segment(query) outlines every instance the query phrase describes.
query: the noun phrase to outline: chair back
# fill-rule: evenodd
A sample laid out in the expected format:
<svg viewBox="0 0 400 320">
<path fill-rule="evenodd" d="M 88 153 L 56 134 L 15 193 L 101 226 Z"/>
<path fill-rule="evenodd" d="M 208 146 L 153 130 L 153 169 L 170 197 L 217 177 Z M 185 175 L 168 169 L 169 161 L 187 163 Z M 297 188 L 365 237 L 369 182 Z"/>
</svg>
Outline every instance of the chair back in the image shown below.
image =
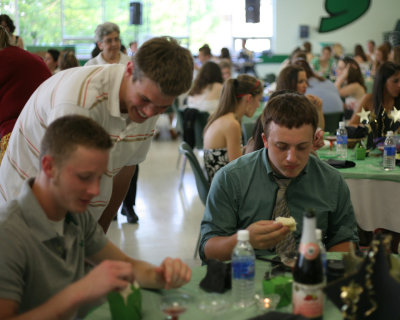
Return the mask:
<svg viewBox="0 0 400 320">
<path fill-rule="evenodd" d="M 196 186 L 198 191 L 199 196 L 204 205 L 206 204 L 206 200 L 209 192 L 210 184 L 203 171 L 200 165 L 198 160 L 189 144 L 183 141 L 179 148 L 179 152 L 185 156 L 186 156 L 190 164 L 195 177 Z"/>
<path fill-rule="evenodd" d="M 243 144 L 246 145 L 248 141 L 252 136 L 255 124 L 255 122 L 247 121 L 242 121 L 242 125 L 241 123 L 242 129 L 242 136 Z"/>
<path fill-rule="evenodd" d="M 337 130 L 339 126 L 339 122 L 344 120 L 343 119 L 344 113 L 342 112 L 336 112 L 334 113 L 330 113 L 324 114 L 325 122 L 325 127 L 324 131 L 332 134 L 335 135 Z"/>
<path fill-rule="evenodd" d="M 204 111 L 200 111 L 197 109 L 187 107 L 179 111 L 178 116 L 178 120 L 182 119 L 183 140 L 187 142 L 192 148 L 203 149 L 203 131 L 207 123 L 210 114 Z"/>
<path fill-rule="evenodd" d="M 195 119 L 194 126 L 195 146 L 198 149 L 203 149 L 203 132 L 206 125 L 208 121 L 208 119 L 210 115 L 208 112 L 203 111 L 199 111 Z"/>
</svg>

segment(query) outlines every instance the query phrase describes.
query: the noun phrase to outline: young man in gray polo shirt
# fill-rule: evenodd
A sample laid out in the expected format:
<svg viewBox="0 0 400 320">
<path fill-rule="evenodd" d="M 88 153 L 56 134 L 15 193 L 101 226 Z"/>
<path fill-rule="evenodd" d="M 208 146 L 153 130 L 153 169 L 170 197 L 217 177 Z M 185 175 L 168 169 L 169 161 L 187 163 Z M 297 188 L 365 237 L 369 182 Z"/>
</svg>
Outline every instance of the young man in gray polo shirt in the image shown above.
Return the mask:
<svg viewBox="0 0 400 320">
<path fill-rule="evenodd" d="M 10 201 L 0 209 L 0 319 L 69 319 L 77 312 L 78 308 L 101 297 L 105 296 L 108 292 L 123 289 L 135 279 L 142 287 L 167 289 L 178 287 L 188 282 L 191 276 L 191 270 L 179 259 L 166 258 L 158 267 L 128 257 L 108 240 L 92 215 L 86 210 L 92 198 L 98 195 L 102 176 L 106 173 L 110 149 L 112 143 L 106 131 L 92 119 L 76 115 L 59 118 L 48 127 L 42 140 L 40 152 L 40 170 L 37 177 L 26 180 L 17 199 Z M 97 265 L 86 276 L 84 268 L 85 259 Z"/>
</svg>

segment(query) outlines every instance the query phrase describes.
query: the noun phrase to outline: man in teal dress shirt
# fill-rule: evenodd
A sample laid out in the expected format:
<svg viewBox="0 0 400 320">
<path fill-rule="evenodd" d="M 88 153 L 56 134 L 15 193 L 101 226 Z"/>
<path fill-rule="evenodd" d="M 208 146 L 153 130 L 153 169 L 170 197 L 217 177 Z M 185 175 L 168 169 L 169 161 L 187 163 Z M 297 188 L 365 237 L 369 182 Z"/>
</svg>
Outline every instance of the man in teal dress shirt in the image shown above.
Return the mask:
<svg viewBox="0 0 400 320">
<path fill-rule="evenodd" d="M 274 179 L 279 178 L 291 179 L 286 192 L 286 199 L 291 215 L 297 222 L 297 229 L 293 234 L 297 244 L 300 240 L 302 227 L 303 213 L 310 208 L 316 209 L 317 227 L 322 230 L 324 244 L 329 251 L 347 251 L 351 242 L 358 242 L 357 227 L 348 187 L 338 171 L 310 154 L 318 121 L 317 113 L 313 105 L 303 96 L 293 93 L 285 93 L 277 96 L 270 100 L 263 113 L 263 139 L 265 148 L 246 155 L 237 159 L 218 171 L 212 182 L 201 227 L 200 257 L 204 260 L 210 259 L 229 260 L 237 240 L 236 234 L 239 229 L 247 229 L 250 233 L 250 241 L 257 254 L 266 254 L 288 235 L 289 229 L 280 223 L 275 223 L 272 218 L 278 186 Z"/>
</svg>

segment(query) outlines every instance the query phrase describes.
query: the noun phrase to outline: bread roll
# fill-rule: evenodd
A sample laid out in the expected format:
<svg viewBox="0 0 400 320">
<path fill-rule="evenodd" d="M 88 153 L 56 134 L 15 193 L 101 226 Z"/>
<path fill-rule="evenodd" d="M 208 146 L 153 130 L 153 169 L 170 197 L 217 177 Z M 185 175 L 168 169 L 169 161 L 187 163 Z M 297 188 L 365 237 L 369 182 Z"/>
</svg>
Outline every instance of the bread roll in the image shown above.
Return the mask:
<svg viewBox="0 0 400 320">
<path fill-rule="evenodd" d="M 282 225 L 289 227 L 289 230 L 292 232 L 296 230 L 296 224 L 297 224 L 294 218 L 292 217 L 287 217 L 289 218 L 283 217 L 278 217 L 274 220 L 277 222 L 282 223 Z"/>
</svg>

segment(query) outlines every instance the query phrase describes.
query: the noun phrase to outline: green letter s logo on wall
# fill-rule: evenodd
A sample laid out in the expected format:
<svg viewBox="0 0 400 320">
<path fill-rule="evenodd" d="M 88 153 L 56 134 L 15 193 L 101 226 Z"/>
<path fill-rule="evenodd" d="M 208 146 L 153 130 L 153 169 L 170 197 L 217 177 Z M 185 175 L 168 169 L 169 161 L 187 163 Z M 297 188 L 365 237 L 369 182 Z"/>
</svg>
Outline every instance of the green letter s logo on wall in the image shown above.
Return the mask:
<svg viewBox="0 0 400 320">
<path fill-rule="evenodd" d="M 360 17 L 368 10 L 370 6 L 371 0 L 325 0 L 325 10 L 329 13 L 330 17 L 321 18 L 320 26 L 319 31 L 321 33 L 329 32 L 340 28 L 354 21 Z"/>
</svg>

